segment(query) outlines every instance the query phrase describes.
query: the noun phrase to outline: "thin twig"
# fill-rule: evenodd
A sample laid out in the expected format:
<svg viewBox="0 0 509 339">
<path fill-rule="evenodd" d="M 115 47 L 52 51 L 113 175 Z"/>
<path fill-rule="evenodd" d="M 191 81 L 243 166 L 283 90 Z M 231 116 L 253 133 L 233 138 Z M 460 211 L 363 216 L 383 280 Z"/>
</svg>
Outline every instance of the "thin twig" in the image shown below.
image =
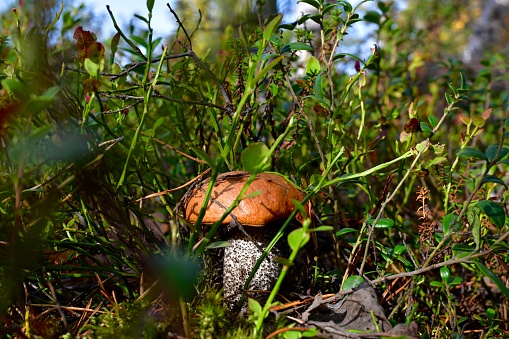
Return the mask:
<svg viewBox="0 0 509 339">
<path fill-rule="evenodd" d="M 101 114 L 111 114 L 121 112 L 134 106 L 135 106 L 140 103 L 143 102 L 143 99 L 138 99 L 133 103 L 122 108 L 115 110 L 111 110 L 99 112 Z"/>
<path fill-rule="evenodd" d="M 154 96 L 157 97 L 164 99 L 168 101 L 182 104 L 191 105 L 197 105 L 206 106 L 218 109 L 222 111 L 228 111 L 228 109 L 222 106 L 215 104 L 203 101 L 193 100 L 183 100 L 170 97 L 167 96 L 160 93 L 156 90 L 154 90 Z"/>
<path fill-rule="evenodd" d="M 124 34 L 117 24 L 117 23 L 111 10 L 109 5 L 106 5 L 107 11 L 108 11 L 113 23 L 115 28 L 117 31 L 122 37 L 130 46 L 132 48 L 145 60 L 147 60 L 147 58 L 137 46 Z"/>
<path fill-rule="evenodd" d="M 192 48 L 192 42 L 183 24 L 180 20 L 177 14 L 171 7 L 169 3 L 167 3 L 167 7 L 169 8 L 171 12 L 174 16 L 179 26 L 180 27 L 181 27 L 188 41 L 191 50 Z"/>
<path fill-rule="evenodd" d="M 188 186 L 192 184 L 198 180 L 204 175 L 210 171 L 211 169 L 209 168 L 198 176 L 184 184 L 178 187 L 160 192 L 154 193 L 138 199 L 134 202 L 138 202 L 142 200 L 154 197 L 163 195 L 180 189 Z"/>
</svg>

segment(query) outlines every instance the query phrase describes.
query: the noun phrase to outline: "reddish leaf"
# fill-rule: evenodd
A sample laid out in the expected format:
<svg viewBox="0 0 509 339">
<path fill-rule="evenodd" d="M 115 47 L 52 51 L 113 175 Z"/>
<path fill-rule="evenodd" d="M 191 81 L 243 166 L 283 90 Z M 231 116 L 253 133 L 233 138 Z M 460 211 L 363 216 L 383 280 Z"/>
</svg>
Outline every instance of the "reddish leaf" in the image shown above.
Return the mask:
<svg viewBox="0 0 509 339">
<path fill-rule="evenodd" d="M 87 51 L 91 45 L 96 42 L 96 38 L 95 34 L 89 31 L 83 30 L 81 26 L 78 26 L 75 31 L 73 37 L 76 41 L 76 45 L 78 53 L 77 58 L 80 62 L 84 61 L 87 56 Z"/>
<path fill-rule="evenodd" d="M 3 127 L 5 123 L 13 114 L 18 108 L 19 107 L 19 103 L 18 102 L 7 99 L 8 100 L 1 100 L 0 103 L 0 129 L 3 129 Z"/>
<path fill-rule="evenodd" d="M 407 133 L 412 133 L 416 131 L 419 125 L 419 123 L 417 119 L 415 118 L 411 118 L 404 126 L 404 131 Z"/>
<path fill-rule="evenodd" d="M 326 117 L 329 115 L 327 110 L 322 106 L 318 104 L 315 104 L 313 107 L 313 112 L 314 110 L 315 114 L 319 116 Z"/>
<path fill-rule="evenodd" d="M 356 60 L 355 63 L 354 67 L 355 67 L 356 72 L 360 72 L 360 64 L 359 60 Z"/>
<path fill-rule="evenodd" d="M 98 80 L 94 78 L 89 78 L 83 82 L 84 90 L 86 93 L 90 93 L 94 92 L 98 90 L 100 84 Z"/>
<path fill-rule="evenodd" d="M 92 60 L 93 62 L 98 64 L 104 57 L 105 49 L 103 44 L 99 42 L 95 42 L 89 46 L 87 50 L 86 57 Z"/>
</svg>

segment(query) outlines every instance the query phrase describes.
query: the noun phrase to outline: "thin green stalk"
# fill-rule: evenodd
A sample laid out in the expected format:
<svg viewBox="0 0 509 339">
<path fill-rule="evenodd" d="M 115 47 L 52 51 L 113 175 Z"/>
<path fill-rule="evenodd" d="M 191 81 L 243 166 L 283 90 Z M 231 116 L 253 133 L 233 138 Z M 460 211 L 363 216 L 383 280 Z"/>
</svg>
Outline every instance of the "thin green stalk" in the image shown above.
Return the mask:
<svg viewBox="0 0 509 339">
<path fill-rule="evenodd" d="M 129 149 L 122 173 L 118 183 L 117 184 L 117 190 L 124 182 L 130 158 L 136 146 L 138 138 L 140 134 L 143 127 L 146 116 L 149 110 L 149 102 L 153 91 L 159 77 L 167 50 L 167 46 L 165 46 L 162 53 L 158 67 L 156 73 L 152 82 L 148 87 L 144 95 L 144 104 L 143 111 L 138 128 L 136 130 Z M 147 63 L 145 75 L 143 81 L 145 85 L 147 80 L 150 67 L 150 63 Z M 143 87 L 145 90 L 146 86 Z"/>
</svg>

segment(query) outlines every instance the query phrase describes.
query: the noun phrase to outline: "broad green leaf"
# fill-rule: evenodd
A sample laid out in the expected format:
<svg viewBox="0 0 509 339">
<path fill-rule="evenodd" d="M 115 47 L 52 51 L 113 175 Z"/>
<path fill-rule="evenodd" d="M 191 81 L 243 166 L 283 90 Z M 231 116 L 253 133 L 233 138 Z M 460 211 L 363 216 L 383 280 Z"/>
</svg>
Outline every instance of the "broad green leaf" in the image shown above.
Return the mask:
<svg viewBox="0 0 509 339">
<path fill-rule="evenodd" d="M 305 43 L 301 42 L 293 42 L 291 43 L 286 45 L 281 49 L 281 53 L 284 53 L 289 51 L 302 50 L 306 50 L 312 52 L 313 50 L 313 48 L 309 45 Z"/>
<path fill-rule="evenodd" d="M 321 67 L 320 68 L 320 63 L 316 57 L 312 56 L 311 56 L 307 63 L 306 70 L 306 74 L 316 74 L 320 73 Z"/>
<path fill-rule="evenodd" d="M 476 249 L 480 248 L 481 240 L 481 223 L 480 218 L 478 214 L 474 209 L 469 207 L 469 208 L 466 213 L 466 216 L 472 230 L 472 235 L 474 239 L 474 241 L 476 245 Z"/>
<path fill-rule="evenodd" d="M 263 34 L 263 38 L 265 41 L 269 41 L 276 28 L 281 22 L 283 15 L 281 14 L 279 14 L 270 21 L 265 28 Z"/>
<path fill-rule="evenodd" d="M 504 181 L 497 177 L 493 175 L 487 175 L 484 180 L 483 183 L 487 183 L 492 182 L 490 183 L 495 183 L 499 184 L 503 186 L 507 189 L 508 187 Z"/>
<path fill-rule="evenodd" d="M 262 312 L 262 308 L 259 302 L 254 299 L 250 298 L 248 298 L 248 306 L 249 308 L 256 316 L 258 318 L 261 316 Z"/>
<path fill-rule="evenodd" d="M 435 128 L 438 124 L 438 120 L 435 115 L 432 115 L 428 116 L 428 119 L 432 127 Z"/>
<path fill-rule="evenodd" d="M 477 204 L 478 207 L 481 208 L 484 213 L 489 216 L 491 221 L 499 228 L 503 227 L 505 223 L 505 212 L 503 208 L 497 203 L 493 201 L 487 200 L 482 200 L 484 201 L 479 201 Z"/>
<path fill-rule="evenodd" d="M 457 276 L 450 279 L 449 278 L 448 284 L 452 286 L 456 286 L 461 284 L 462 282 L 462 278 Z"/>
<path fill-rule="evenodd" d="M 428 123 L 424 122 L 420 122 L 420 127 L 423 132 L 425 132 L 432 133 L 433 131 L 431 127 L 430 127 Z"/>
<path fill-rule="evenodd" d="M 147 0 L 146 4 L 147 6 L 148 11 L 151 12 L 152 12 L 154 5 L 155 0 Z"/>
<path fill-rule="evenodd" d="M 336 237 L 339 237 L 345 234 L 349 233 L 358 232 L 358 230 L 353 228 L 344 228 L 342 229 L 336 233 Z"/>
<path fill-rule="evenodd" d="M 263 172 L 269 170 L 271 166 L 270 159 L 268 158 L 270 151 L 268 147 L 263 143 L 254 143 L 249 145 L 246 149 L 244 149 L 241 155 L 241 162 L 245 170 L 251 173 L 256 173 Z"/>
<path fill-rule="evenodd" d="M 343 291 L 356 288 L 357 287 L 364 282 L 364 278 L 362 276 L 354 275 L 356 276 L 351 276 L 346 279 L 342 287 L 342 289 Z"/>
<path fill-rule="evenodd" d="M 509 290 L 506 286 L 501 280 L 501 279 L 485 266 L 481 263 L 479 261 L 475 261 L 474 263 L 484 276 L 488 277 L 499 289 L 502 293 L 505 296 L 509 298 Z"/>
<path fill-rule="evenodd" d="M 375 226 L 375 228 L 389 228 L 393 227 L 395 223 L 394 222 L 392 219 L 386 218 L 380 218 Z"/>
<path fill-rule="evenodd" d="M 456 218 L 456 215 L 453 213 L 449 213 L 451 214 L 447 214 L 442 220 L 442 225 L 444 234 L 448 234 L 450 230 L 450 227 L 454 222 Z"/>
<path fill-rule="evenodd" d="M 306 3 L 316 8 L 317 9 L 319 9 L 320 5 L 320 3 L 316 0 L 300 0 L 296 2 L 298 3 L 302 3 L 300 2 Z"/>
<path fill-rule="evenodd" d="M 431 281 L 430 284 L 431 286 L 436 287 L 442 288 L 444 286 L 442 282 L 436 281 Z"/>
<path fill-rule="evenodd" d="M 299 250 L 303 246 L 309 241 L 310 237 L 309 233 L 304 230 L 302 227 L 291 232 L 288 236 L 288 244 L 292 250 L 293 251 Z"/>
<path fill-rule="evenodd" d="M 41 97 L 34 97 L 36 98 L 31 98 L 27 103 L 24 110 L 28 113 L 30 114 L 34 114 L 38 113 L 44 109 L 52 104 L 53 100 Z"/>
<path fill-rule="evenodd" d="M 86 57 L 84 64 L 85 68 L 89 75 L 93 77 L 97 77 L 100 69 L 100 65 L 92 61 L 91 59 L 87 58 Z"/>
<path fill-rule="evenodd" d="M 313 87 L 314 91 L 316 97 L 323 100 L 323 83 L 322 78 L 323 74 L 319 74 L 315 79 L 315 82 Z"/>
<path fill-rule="evenodd" d="M 399 244 L 395 246 L 394 250 L 394 254 L 396 255 L 400 255 L 405 252 L 407 251 L 407 250 L 406 246 L 402 244 Z"/>
<path fill-rule="evenodd" d="M 379 24 L 380 20 L 380 13 L 379 13 L 375 11 L 369 11 L 365 13 L 364 20 L 365 20 L 372 23 Z"/>
<path fill-rule="evenodd" d="M 466 148 L 462 148 L 458 153 L 457 151 L 457 156 L 462 157 L 468 157 L 482 159 L 486 159 L 484 153 L 477 149 L 468 147 L 464 147 Z"/>
<path fill-rule="evenodd" d="M 447 160 L 447 158 L 445 157 L 437 157 L 435 158 L 434 158 L 430 161 L 429 162 L 426 166 L 428 168 L 435 165 L 439 164 Z"/>
<path fill-rule="evenodd" d="M 499 148 L 498 145 L 491 145 L 486 149 L 485 153 L 486 157 L 487 158 L 489 162 L 494 162 L 495 160 L 499 160 L 506 156 L 508 154 L 509 150 L 505 147 L 503 147 L 500 151 L 500 153 L 497 159 L 495 159 L 497 155 L 498 149 Z"/>
<path fill-rule="evenodd" d="M 335 60 L 343 58 L 346 56 L 348 56 L 354 59 L 359 61 L 362 64 L 364 64 L 364 61 L 362 59 L 355 55 L 348 53 L 337 53 L 333 58 L 333 60 Z"/>
<path fill-rule="evenodd" d="M 24 84 L 18 81 L 11 79 L 5 79 L 1 81 L 1 83 L 2 87 L 13 96 L 17 99 L 21 101 L 24 101 L 28 99 L 30 93 L 30 89 Z"/>
<path fill-rule="evenodd" d="M 472 119 L 473 124 L 478 128 L 482 128 L 485 124 L 485 120 L 481 117 L 479 116 L 474 116 Z"/>
<path fill-rule="evenodd" d="M 443 280 L 448 280 L 450 276 L 450 271 L 448 267 L 445 266 L 440 268 L 440 275 L 442 279 Z"/>
</svg>

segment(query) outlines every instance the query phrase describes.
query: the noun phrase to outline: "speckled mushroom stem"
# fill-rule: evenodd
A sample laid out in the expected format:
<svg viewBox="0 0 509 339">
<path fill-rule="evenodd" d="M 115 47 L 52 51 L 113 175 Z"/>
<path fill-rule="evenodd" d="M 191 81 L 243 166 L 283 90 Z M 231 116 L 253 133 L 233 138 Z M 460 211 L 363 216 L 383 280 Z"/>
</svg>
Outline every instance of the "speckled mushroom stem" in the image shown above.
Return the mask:
<svg viewBox="0 0 509 339">
<path fill-rule="evenodd" d="M 223 279 L 225 303 L 232 311 L 241 299 L 244 286 L 256 263 L 269 243 L 272 239 L 275 233 L 264 228 L 244 226 L 245 231 L 250 235 L 252 239 L 247 239 L 245 234 L 238 229 L 230 231 L 230 247 L 225 248 L 223 271 Z M 249 284 L 248 290 L 259 290 L 270 291 L 274 285 L 283 266 L 276 261 L 275 258 L 284 256 L 284 244 L 278 244 L 271 250 L 263 261 Z M 261 299 L 266 298 L 269 294 L 261 293 L 254 293 L 249 295 L 257 299 Z"/>
</svg>

